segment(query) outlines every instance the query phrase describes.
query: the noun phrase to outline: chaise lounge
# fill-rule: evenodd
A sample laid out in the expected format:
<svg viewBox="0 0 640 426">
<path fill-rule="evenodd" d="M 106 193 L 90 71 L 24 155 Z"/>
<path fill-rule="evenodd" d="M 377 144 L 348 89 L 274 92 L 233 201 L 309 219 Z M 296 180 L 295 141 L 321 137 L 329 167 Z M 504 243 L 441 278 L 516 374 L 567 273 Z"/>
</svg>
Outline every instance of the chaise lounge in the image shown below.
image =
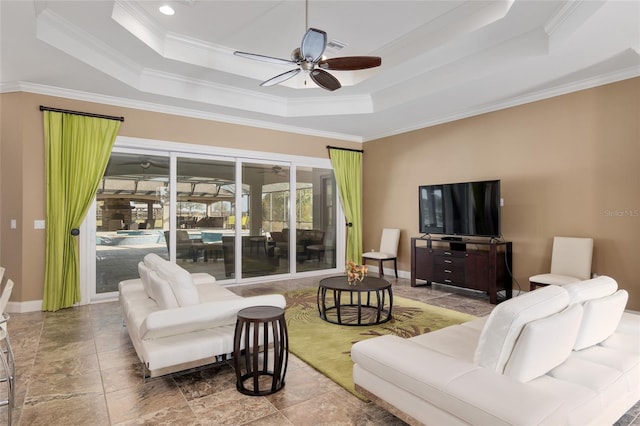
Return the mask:
<svg viewBox="0 0 640 426">
<path fill-rule="evenodd" d="M 284 308 L 286 304 L 284 297 L 278 294 L 244 297 L 239 296 L 216 283 L 214 277 L 205 273 L 191 274 L 182 268 L 154 254 L 148 254 L 138 266 L 140 278 L 119 282 L 119 299 L 126 327 L 137 354 L 144 367 L 146 377 L 154 377 L 223 360 L 233 351 L 235 323 L 238 311 L 249 306 L 268 305 Z"/>
<path fill-rule="evenodd" d="M 640 399 L 640 316 L 624 312 L 628 296 L 626 290 L 618 290 L 616 281 L 608 277 L 601 277 L 564 286 L 547 286 L 506 301 L 496 307 L 488 317 L 407 339 L 391 336 L 382 336 L 356 343 L 352 348 L 353 376 L 357 390 L 410 424 L 441 425 L 612 425 Z"/>
</svg>

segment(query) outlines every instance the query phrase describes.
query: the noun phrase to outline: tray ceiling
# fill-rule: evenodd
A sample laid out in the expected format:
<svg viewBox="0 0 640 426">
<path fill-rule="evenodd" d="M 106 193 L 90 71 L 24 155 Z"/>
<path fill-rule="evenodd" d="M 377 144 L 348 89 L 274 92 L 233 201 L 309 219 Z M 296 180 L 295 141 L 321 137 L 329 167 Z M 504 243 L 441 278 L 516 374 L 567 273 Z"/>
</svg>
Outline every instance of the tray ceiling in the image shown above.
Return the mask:
<svg viewBox="0 0 640 426">
<path fill-rule="evenodd" d="M 328 57 L 363 55 L 382 56 L 382 67 L 356 72 L 332 72 L 344 86 L 332 93 L 315 86 L 303 73 L 281 85 L 260 88 L 259 83 L 291 68 L 286 66 L 248 60 L 233 55 L 234 49 L 288 59 L 305 32 L 305 1 L 215 1 L 193 0 L 169 1 L 4 1 L 0 2 L 1 34 L 0 91 L 28 91 L 282 130 L 361 142 L 640 75 L 640 1 L 531 1 L 527 0 L 457 1 L 308 1 L 308 25 L 327 31 L 329 41 L 344 48 L 327 47 Z M 176 10 L 173 16 L 162 15 L 157 9 L 166 2 Z"/>
</svg>

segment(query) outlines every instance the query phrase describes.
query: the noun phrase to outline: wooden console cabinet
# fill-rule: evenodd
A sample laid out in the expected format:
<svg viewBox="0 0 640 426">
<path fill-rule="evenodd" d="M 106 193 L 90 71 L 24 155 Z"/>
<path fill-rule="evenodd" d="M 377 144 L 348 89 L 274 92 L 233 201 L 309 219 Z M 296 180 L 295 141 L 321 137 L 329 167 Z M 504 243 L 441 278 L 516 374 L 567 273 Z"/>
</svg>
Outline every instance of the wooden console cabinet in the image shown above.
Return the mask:
<svg viewBox="0 0 640 426">
<path fill-rule="evenodd" d="M 488 293 L 491 305 L 498 303 L 497 292 L 503 290 L 507 299 L 512 297 L 512 242 L 484 241 L 454 241 L 437 238 L 411 238 L 411 286 L 416 286 L 416 280 L 426 280 L 428 286 L 433 282 L 477 290 Z"/>
</svg>

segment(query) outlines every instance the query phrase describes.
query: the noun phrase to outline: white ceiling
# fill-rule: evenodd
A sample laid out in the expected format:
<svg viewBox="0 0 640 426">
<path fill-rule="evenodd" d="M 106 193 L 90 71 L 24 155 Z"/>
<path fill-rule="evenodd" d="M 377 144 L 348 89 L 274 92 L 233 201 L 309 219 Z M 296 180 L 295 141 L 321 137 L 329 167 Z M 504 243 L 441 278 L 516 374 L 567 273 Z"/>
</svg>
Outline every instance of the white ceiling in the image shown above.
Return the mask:
<svg viewBox="0 0 640 426">
<path fill-rule="evenodd" d="M 293 49 L 299 46 L 305 30 L 305 1 L 217 1 L 205 0 L 147 1 L 1 1 L 0 92 L 25 91 L 185 115 L 362 142 L 640 75 L 640 0 L 580 1 L 510 0 L 406 1 L 341 1 L 309 0 L 307 25 L 327 31 L 330 40 L 347 44 L 340 52 L 327 48 L 327 57 L 369 55 L 382 57 L 382 67 L 354 72 L 332 72 L 344 86 L 333 93 L 317 87 L 302 73 L 282 85 L 260 88 L 259 83 L 292 68 L 233 56 L 234 49 L 288 59 Z M 158 13 L 159 5 L 170 3 L 177 13 L 170 17 Z"/>
</svg>

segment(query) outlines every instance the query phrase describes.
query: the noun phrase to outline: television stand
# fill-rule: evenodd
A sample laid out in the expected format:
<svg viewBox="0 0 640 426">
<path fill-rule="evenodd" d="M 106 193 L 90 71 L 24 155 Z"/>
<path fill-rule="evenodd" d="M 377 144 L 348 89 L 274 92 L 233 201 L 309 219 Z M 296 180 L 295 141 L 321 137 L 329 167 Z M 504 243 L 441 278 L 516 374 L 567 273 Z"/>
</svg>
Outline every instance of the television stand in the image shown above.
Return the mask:
<svg viewBox="0 0 640 426">
<path fill-rule="evenodd" d="M 512 242 L 480 241 L 461 239 L 450 240 L 457 237 L 442 237 L 432 239 L 411 238 L 411 286 L 418 286 L 415 280 L 425 280 L 430 286 L 433 282 L 486 292 L 489 296 L 490 304 L 498 304 L 497 292 L 505 289 L 505 299 L 512 298 Z"/>
</svg>

